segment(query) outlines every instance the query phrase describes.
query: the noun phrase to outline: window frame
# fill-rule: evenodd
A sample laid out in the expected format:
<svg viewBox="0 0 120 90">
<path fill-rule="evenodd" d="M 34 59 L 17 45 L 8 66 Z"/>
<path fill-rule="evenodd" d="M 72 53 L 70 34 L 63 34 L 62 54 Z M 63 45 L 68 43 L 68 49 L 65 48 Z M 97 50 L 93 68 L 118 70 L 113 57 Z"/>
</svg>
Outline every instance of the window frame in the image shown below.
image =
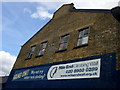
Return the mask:
<svg viewBox="0 0 120 90">
<path fill-rule="evenodd" d="M 90 27 L 90 26 L 83 28 L 79 30 L 78 31 L 78 36 L 77 41 L 74 48 L 80 48 L 78 47 L 88 46 L 89 40 Z M 88 37 L 87 41 L 88 42 L 84 44 L 80 44 L 78 45 L 80 38 L 83 42 L 84 37 L 85 38 Z M 87 37 L 84 32 L 85 32 L 86 29 L 88 29 L 88 30 Z M 80 36 L 80 32 L 82 32 L 82 37 Z"/>
<path fill-rule="evenodd" d="M 61 36 L 61 35 L 59 40 L 61 40 L 59 41 L 59 47 L 58 47 L 58 51 L 55 52 L 62 52 L 67 50 L 67 47 L 68 47 L 68 42 L 69 42 L 70 34 L 66 34 Z M 64 37 L 69 36 L 67 37 L 68 38 L 67 41 L 64 41 L 65 38 Z M 63 46 L 62 49 L 60 49 L 60 45 L 62 45 L 63 44 Z M 63 47 L 66 47 L 66 48 L 63 48 Z M 62 40 L 63 40 L 63 43 Z M 62 38 L 63 38 L 63 39 Z M 65 44 L 66 44 L 66 45 Z M 65 46 L 64 45 L 65 45 Z"/>
<path fill-rule="evenodd" d="M 48 41 L 46 41 L 42 42 L 39 46 L 38 53 L 37 51 L 37 56 L 35 57 L 39 57 L 43 56 L 46 50 L 48 43 Z M 41 50 L 42 51 L 43 49 L 45 49 L 42 54 L 39 54 Z M 45 43 L 46 43 L 46 46 L 44 48 L 42 45 Z M 42 49 L 41 49 L 41 45 L 42 47 Z"/>
<path fill-rule="evenodd" d="M 29 53 L 28 51 L 27 58 L 25 60 L 31 59 L 32 58 L 36 48 L 36 45 L 32 45 L 30 48 Z M 32 49 L 32 48 L 34 48 L 33 52 Z"/>
</svg>

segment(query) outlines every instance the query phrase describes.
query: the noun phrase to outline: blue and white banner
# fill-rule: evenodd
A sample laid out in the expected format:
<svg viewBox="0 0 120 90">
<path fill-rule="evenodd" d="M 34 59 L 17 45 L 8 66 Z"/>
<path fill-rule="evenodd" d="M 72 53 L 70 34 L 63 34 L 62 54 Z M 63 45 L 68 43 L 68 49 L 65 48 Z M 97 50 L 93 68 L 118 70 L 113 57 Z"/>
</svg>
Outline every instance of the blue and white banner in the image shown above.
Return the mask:
<svg viewBox="0 0 120 90">
<path fill-rule="evenodd" d="M 48 70 L 50 67 L 46 66 L 48 67 L 40 67 L 30 68 L 26 69 L 16 70 L 14 75 L 12 81 L 22 81 L 35 80 L 47 80 L 47 77 L 46 77 Z"/>
<path fill-rule="evenodd" d="M 93 59 L 95 60 L 82 61 L 71 63 L 56 65 L 55 65 L 51 67 L 50 68 L 48 72 L 47 77 L 48 80 L 63 79 L 75 79 L 80 78 L 78 79 L 83 78 L 99 78 L 100 76 L 100 59 Z"/>
<path fill-rule="evenodd" d="M 56 65 L 48 66 L 35 67 L 17 70 L 15 71 L 12 81 L 21 81 L 36 80 L 49 80 L 64 79 L 73 79 L 88 78 L 99 78 L 100 76 L 100 69 L 101 59 L 92 59 L 94 60 L 81 61 L 75 62 L 64 64 L 60 64 Z"/>
</svg>

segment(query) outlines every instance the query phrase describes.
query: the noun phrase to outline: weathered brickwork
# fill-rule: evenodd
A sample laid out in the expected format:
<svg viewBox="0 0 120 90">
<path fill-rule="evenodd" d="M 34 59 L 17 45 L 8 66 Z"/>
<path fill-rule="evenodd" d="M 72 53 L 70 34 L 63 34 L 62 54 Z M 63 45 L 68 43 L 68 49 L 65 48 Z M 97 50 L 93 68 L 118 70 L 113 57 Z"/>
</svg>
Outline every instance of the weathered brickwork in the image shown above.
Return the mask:
<svg viewBox="0 0 120 90">
<path fill-rule="evenodd" d="M 116 59 L 117 57 L 116 65 L 117 65 L 116 69 L 119 70 L 120 70 L 120 47 L 120 25 L 116 19 L 115 21 L 115 19 L 110 12 L 83 12 L 77 11 L 79 12 L 70 11 L 73 9 L 73 5 L 72 4 L 70 5 L 65 5 L 60 8 L 54 15 L 53 19 L 47 24 L 35 35 L 27 42 L 22 47 L 15 64 L 14 67 L 14 69 L 39 65 L 56 62 L 62 61 L 75 59 L 80 58 L 97 55 L 101 55 L 102 54 L 115 52 L 117 55 Z M 90 27 L 90 29 L 88 45 L 78 48 L 74 49 L 75 46 L 77 42 L 78 34 L 78 30 L 79 30 L 86 27 Z M 70 36 L 68 44 L 67 50 L 62 52 L 58 52 L 56 53 L 59 47 L 60 37 L 65 34 L 69 34 Z M 45 42 L 43 41 L 48 41 L 48 44 L 45 51 L 44 55 L 41 57 L 36 57 L 40 46 L 41 42 Z M 36 45 L 35 53 L 33 55 L 31 59 L 25 60 L 27 56 L 31 46 L 34 46 L 32 45 Z"/>
</svg>

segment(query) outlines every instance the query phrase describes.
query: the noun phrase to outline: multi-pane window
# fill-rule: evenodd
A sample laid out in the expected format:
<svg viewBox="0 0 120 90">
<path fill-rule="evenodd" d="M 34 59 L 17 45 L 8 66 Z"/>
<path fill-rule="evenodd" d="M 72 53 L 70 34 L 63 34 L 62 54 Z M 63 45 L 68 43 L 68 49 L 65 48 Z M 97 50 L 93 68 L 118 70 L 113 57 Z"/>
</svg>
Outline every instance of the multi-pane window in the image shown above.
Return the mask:
<svg viewBox="0 0 120 90">
<path fill-rule="evenodd" d="M 64 35 L 66 36 L 62 36 L 60 39 L 60 42 L 59 51 L 62 50 L 68 49 L 67 48 L 68 42 L 70 35 Z"/>
<path fill-rule="evenodd" d="M 88 37 L 89 31 L 89 27 L 88 27 L 86 28 L 85 28 L 79 31 L 79 36 L 77 42 L 77 46 L 80 46 L 88 44 Z"/>
<path fill-rule="evenodd" d="M 36 46 L 32 46 L 28 54 L 27 60 L 28 59 L 32 58 L 32 56 L 34 53 Z"/>
<path fill-rule="evenodd" d="M 42 42 L 44 43 L 41 43 L 38 54 L 38 56 L 42 56 L 44 54 L 46 46 L 47 46 L 47 42 Z"/>
</svg>

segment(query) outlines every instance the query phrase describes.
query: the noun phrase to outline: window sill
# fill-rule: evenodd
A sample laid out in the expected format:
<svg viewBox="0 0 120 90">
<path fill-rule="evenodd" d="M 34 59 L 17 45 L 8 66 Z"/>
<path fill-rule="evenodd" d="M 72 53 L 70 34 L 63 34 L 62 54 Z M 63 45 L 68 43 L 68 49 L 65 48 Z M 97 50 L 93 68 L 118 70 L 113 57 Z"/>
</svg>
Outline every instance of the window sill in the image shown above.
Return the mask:
<svg viewBox="0 0 120 90">
<path fill-rule="evenodd" d="M 62 49 L 64 50 L 59 50 L 54 53 L 56 53 L 63 52 L 67 50 L 68 49 Z"/>
<path fill-rule="evenodd" d="M 72 49 L 75 49 L 83 47 L 88 46 L 88 44 L 82 44 L 84 45 L 76 46 Z"/>
<path fill-rule="evenodd" d="M 38 56 L 34 57 L 37 58 L 44 56 L 42 55 L 40 55 Z"/>
</svg>

